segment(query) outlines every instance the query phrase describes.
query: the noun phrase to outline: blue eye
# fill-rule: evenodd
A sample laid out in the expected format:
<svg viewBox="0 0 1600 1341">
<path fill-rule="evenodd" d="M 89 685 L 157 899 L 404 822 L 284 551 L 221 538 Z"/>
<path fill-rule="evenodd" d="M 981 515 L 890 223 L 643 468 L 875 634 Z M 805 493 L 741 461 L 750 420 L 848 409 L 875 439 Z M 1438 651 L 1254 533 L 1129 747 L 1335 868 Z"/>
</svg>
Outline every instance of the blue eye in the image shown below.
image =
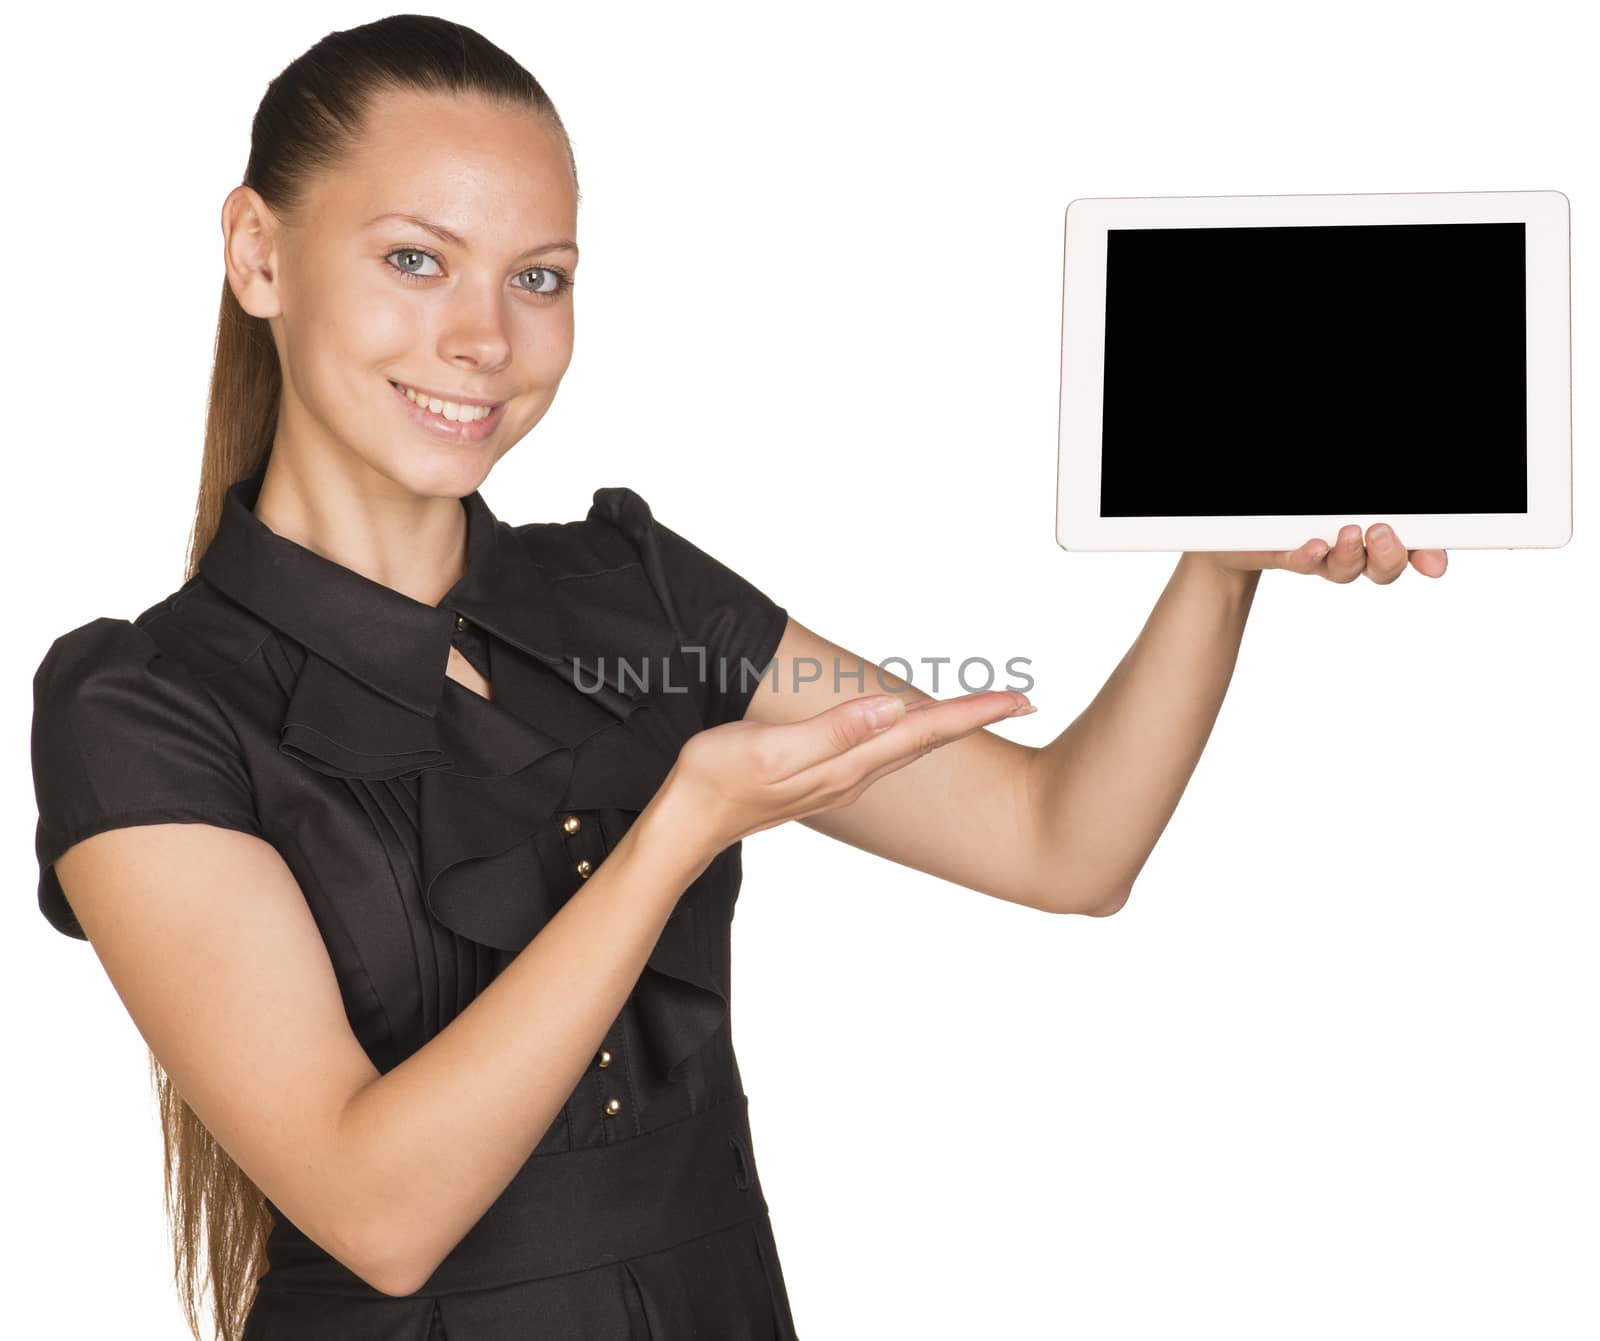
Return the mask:
<svg viewBox="0 0 1600 1341">
<path fill-rule="evenodd" d="M 419 283 L 429 279 L 441 277 L 439 273 L 422 273 L 421 268 L 431 261 L 438 266 L 440 259 L 435 252 L 416 246 L 407 246 L 394 249 L 387 253 L 383 259 L 409 283 Z M 528 276 L 544 276 L 544 280 L 535 280 L 544 287 L 524 287 L 524 291 L 544 300 L 558 299 L 573 287 L 575 279 L 570 273 L 558 267 L 539 266 L 526 269 L 518 273 L 518 279 Z"/>
<path fill-rule="evenodd" d="M 435 276 L 429 275 L 418 276 L 417 272 L 403 265 L 395 264 L 393 257 L 411 258 L 418 265 L 431 261 L 437 264 L 438 259 L 434 254 L 415 247 L 404 247 L 390 252 L 384 257 L 393 267 L 408 277 L 430 278 Z"/>
<path fill-rule="evenodd" d="M 533 267 L 519 273 L 523 275 L 544 275 L 554 282 L 551 287 L 539 289 L 528 290 L 542 297 L 558 297 L 572 287 L 575 281 L 569 273 L 561 269 L 553 267 Z"/>
</svg>

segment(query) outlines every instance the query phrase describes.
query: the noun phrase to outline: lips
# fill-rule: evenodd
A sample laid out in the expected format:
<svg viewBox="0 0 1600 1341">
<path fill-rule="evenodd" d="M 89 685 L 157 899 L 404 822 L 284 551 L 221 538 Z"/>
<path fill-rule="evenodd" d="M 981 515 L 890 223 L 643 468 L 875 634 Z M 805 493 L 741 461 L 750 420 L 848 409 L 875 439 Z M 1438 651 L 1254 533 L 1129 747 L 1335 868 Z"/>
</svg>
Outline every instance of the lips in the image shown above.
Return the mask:
<svg viewBox="0 0 1600 1341">
<path fill-rule="evenodd" d="M 455 444 L 473 444 L 481 441 L 492 433 L 502 419 L 505 402 L 489 402 L 492 407 L 487 415 L 465 420 L 451 420 L 408 397 L 403 385 L 386 378 L 409 419 L 438 439 Z"/>
<path fill-rule="evenodd" d="M 442 392 L 410 384 L 400 383 L 393 379 L 387 379 L 395 388 L 403 393 L 409 391 L 415 394 L 416 402 L 426 405 L 436 400 L 444 404 L 451 404 L 464 408 L 493 408 L 501 402 L 496 400 L 459 394 Z"/>
</svg>

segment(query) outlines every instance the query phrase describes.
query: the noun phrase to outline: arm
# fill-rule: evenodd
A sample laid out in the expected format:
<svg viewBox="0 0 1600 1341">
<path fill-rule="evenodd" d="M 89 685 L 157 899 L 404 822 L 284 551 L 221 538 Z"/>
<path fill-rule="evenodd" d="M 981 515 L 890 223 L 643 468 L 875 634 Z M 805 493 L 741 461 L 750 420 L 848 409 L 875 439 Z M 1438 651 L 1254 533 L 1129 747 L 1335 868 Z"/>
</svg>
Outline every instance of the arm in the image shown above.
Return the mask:
<svg viewBox="0 0 1600 1341">
<path fill-rule="evenodd" d="M 250 835 L 201 824 L 155 824 L 110 830 L 78 843 L 57 861 L 57 872 L 82 925 L 139 1030 L 193 1111 L 257 1186 L 315 1241 L 374 1287 L 395 1296 L 415 1291 L 504 1189 L 547 1131 L 628 997 L 680 893 L 710 864 L 690 825 L 663 815 L 673 804 L 665 785 L 619 844 L 519 956 L 446 1028 L 400 1065 L 380 1077 L 351 1032 L 327 952 L 296 881 L 273 846 Z"/>
<path fill-rule="evenodd" d="M 1363 575 L 1380 587 L 1391 584 L 1410 567 L 1435 580 L 1447 571 L 1445 550 L 1407 550 L 1386 525 L 1374 524 L 1364 540 L 1359 524 L 1339 528 L 1334 547 L 1316 538 L 1291 551 L 1192 552 L 1183 554 L 1144 629 L 1090 706 L 1034 760 L 1032 792 L 1045 842 L 1042 859 L 1050 869 L 1068 869 L 1071 861 L 1092 870 L 1100 884 L 1120 891 L 1103 911 L 1116 912 L 1126 901 L 1135 880 L 1177 806 L 1208 739 L 1229 684 L 1262 570 L 1276 569 L 1347 585 Z"/>
<path fill-rule="evenodd" d="M 1124 905 L 1136 878 L 1172 816 L 1203 751 L 1228 688 L 1260 573 L 1224 570 L 1198 556 L 1184 554 L 1139 636 L 1089 706 L 1033 759 L 1029 789 L 1042 842 L 1035 859 L 1048 871 L 1085 871 L 1097 888 L 1115 891 L 1101 911 L 1111 914 Z"/>
<path fill-rule="evenodd" d="M 1120 909 L 1191 776 L 1226 692 L 1259 573 L 1231 572 L 1185 555 L 1142 632 L 1092 704 L 1056 739 L 1042 748 L 1025 746 L 981 729 L 877 781 L 853 804 L 799 821 L 820 833 L 982 893 L 1049 912 L 1102 916 Z M 928 701 L 929 696 L 791 620 L 777 651 L 777 674 L 764 677 L 750 701 L 748 720 L 793 722 L 844 700 L 898 687 L 909 702 Z M 822 664 L 822 678 L 796 686 L 792 666 L 805 657 Z M 846 678 L 834 689 L 832 667 L 866 668 L 862 685 Z"/>
</svg>

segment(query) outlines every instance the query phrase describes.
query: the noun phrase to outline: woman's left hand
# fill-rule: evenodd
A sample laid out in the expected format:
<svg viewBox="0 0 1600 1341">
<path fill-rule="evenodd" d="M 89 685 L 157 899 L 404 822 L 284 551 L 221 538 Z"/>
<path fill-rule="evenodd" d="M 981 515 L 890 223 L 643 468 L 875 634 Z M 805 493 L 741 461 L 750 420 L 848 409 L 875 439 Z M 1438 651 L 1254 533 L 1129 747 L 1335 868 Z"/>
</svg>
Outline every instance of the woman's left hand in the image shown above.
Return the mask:
<svg viewBox="0 0 1600 1341">
<path fill-rule="evenodd" d="M 1316 574 L 1341 585 L 1364 574 L 1375 583 L 1385 585 L 1393 582 L 1410 566 L 1429 578 L 1442 578 L 1447 566 L 1446 550 L 1437 549 L 1406 550 L 1388 526 L 1378 522 L 1367 531 L 1364 544 L 1360 525 L 1343 526 L 1331 551 L 1321 539 L 1309 541 L 1294 551 L 1217 552 L 1213 551 L 1190 551 L 1192 559 L 1207 561 L 1226 571 L 1247 572 L 1269 569 L 1284 569 L 1304 574 Z"/>
</svg>

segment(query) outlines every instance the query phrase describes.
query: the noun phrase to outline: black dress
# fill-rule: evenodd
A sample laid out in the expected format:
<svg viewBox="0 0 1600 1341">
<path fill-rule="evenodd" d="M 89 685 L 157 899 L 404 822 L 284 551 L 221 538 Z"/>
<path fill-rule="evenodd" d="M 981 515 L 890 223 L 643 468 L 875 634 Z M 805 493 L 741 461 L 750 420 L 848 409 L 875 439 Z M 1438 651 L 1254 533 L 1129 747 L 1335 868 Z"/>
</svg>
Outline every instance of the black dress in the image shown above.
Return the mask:
<svg viewBox="0 0 1600 1341">
<path fill-rule="evenodd" d="M 328 949 L 352 1030 L 381 1074 L 433 1038 L 511 961 L 612 849 L 654 794 L 689 734 L 742 716 L 786 626 L 785 609 L 658 521 L 630 488 L 600 488 L 584 521 L 513 526 L 497 520 L 477 491 L 466 498 L 468 568 L 436 607 L 417 602 L 276 534 L 254 515 L 260 474 L 229 489 L 219 530 L 192 580 L 133 620 L 98 618 L 57 638 L 35 673 L 32 758 L 38 806 L 39 908 L 60 932 L 83 937 L 52 866 L 71 844 L 105 829 L 151 822 L 209 822 L 269 840 L 298 879 Z M 790 1341 L 796 1334 L 755 1158 L 729 1020 L 731 921 L 740 884 L 740 844 L 733 844 L 684 893 L 590 1067 L 513 1181 L 415 1295 L 385 1296 L 338 1262 L 278 1211 L 244 1341 L 608 1341 Z M 444 674 L 452 642 L 492 683 L 491 702 Z"/>
</svg>

